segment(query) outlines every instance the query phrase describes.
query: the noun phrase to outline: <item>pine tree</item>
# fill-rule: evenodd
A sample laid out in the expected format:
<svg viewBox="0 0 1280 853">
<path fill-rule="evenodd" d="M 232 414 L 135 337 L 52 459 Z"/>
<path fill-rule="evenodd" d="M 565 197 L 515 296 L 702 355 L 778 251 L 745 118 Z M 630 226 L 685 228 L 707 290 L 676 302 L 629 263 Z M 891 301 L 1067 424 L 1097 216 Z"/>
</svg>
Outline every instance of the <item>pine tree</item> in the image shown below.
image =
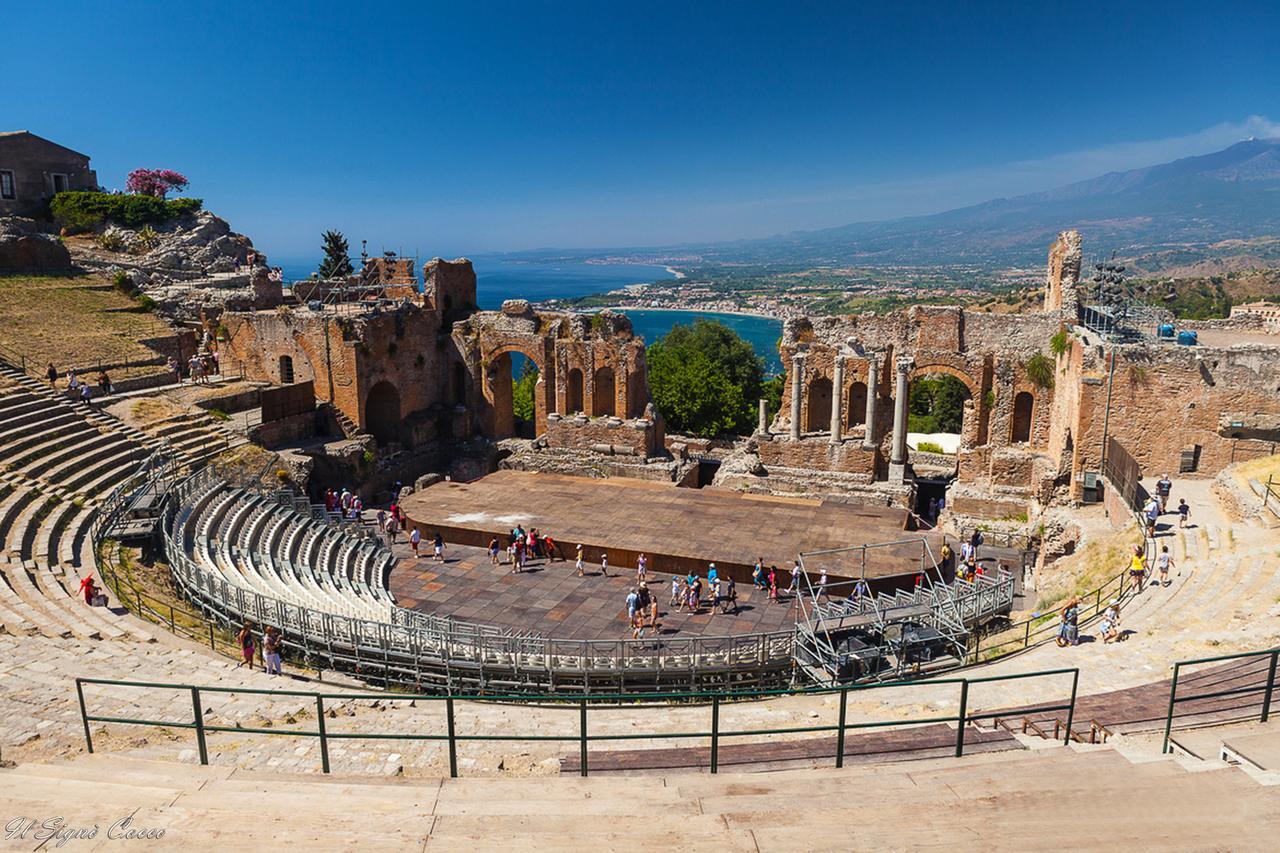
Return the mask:
<svg viewBox="0 0 1280 853">
<path fill-rule="evenodd" d="M 318 275 L 323 279 L 343 278 L 352 274 L 353 268 L 348 255 L 349 249 L 347 240 L 340 231 L 326 231 L 322 236 L 325 256 L 318 270 Z"/>
</svg>

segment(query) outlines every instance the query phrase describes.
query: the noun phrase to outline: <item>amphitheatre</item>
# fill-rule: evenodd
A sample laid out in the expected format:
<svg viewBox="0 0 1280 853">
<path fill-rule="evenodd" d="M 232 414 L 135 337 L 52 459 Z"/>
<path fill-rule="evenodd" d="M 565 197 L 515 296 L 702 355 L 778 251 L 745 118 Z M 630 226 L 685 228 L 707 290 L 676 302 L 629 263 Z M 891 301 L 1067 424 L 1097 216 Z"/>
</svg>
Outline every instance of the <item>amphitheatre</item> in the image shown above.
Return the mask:
<svg viewBox="0 0 1280 853">
<path fill-rule="evenodd" d="M 128 331 L 128 357 L 99 353 L 44 374 L 55 355 L 35 331 L 0 348 L 0 686 L 0 797 L 7 820 L 62 815 L 68 831 L 123 820 L 172 844 L 255 846 L 282 838 L 311 847 L 672 847 L 733 849 L 1060 848 L 1067 834 L 1159 849 L 1264 848 L 1280 825 L 1280 730 L 1270 720 L 1280 652 L 1280 455 L 1280 326 L 1262 315 L 1196 323 L 1200 343 L 1183 347 L 1143 322 L 1117 319 L 1089 301 L 1080 234 L 1064 231 L 1047 251 L 1043 305 L 1020 315 L 928 304 L 884 314 L 788 318 L 779 347 L 787 378 L 778 412 L 762 406 L 754 433 L 708 440 L 671 433 L 649 395 L 645 344 L 623 314 L 544 311 L 519 298 L 479 311 L 471 261 L 372 256 L 349 278 L 282 283 L 257 252 L 200 215 L 227 258 L 218 272 L 139 270 L 82 248 L 72 285 L 107 299 L 110 274 L 124 274 L 159 306 L 151 324 Z M 959 380 L 965 397 L 955 452 L 924 452 L 907 442 L 911 383 L 940 374 Z M 733 608 L 667 606 L 671 581 L 714 564 L 738 589 Z M 237 630 L 281 629 L 285 677 L 238 666 Z M 1175 563 L 1170 585 L 1133 591 L 1126 572 L 1135 545 L 1150 562 L 1166 546 Z M 635 637 L 624 605 L 643 553 L 658 624 Z M 556 548 L 513 573 L 505 552 L 515 525 L 550 534 Z M 1193 509 L 1184 527 L 1170 506 L 1149 532 L 1139 517 L 1162 474 Z M 531 420 L 515 416 L 512 359 L 537 365 Z M 1059 609 L 1079 597 L 1081 644 L 1058 646 Z M 64 376 L 114 373 L 111 393 L 68 394 Z M 972 576 L 942 557 L 982 532 Z M 755 558 L 778 567 L 779 601 L 752 583 Z M 326 490 L 350 488 L 364 503 L 355 517 L 325 505 Z M 1104 644 L 1098 625 L 1116 599 L 1126 640 Z M 405 518 L 402 536 L 388 536 L 375 518 L 394 504 Z M 106 592 L 107 606 L 87 606 L 78 591 L 89 576 Z M 37 830 L 7 823 L 7 844 L 33 840 Z M 204 383 L 181 375 L 194 357 L 211 366 Z"/>
</svg>

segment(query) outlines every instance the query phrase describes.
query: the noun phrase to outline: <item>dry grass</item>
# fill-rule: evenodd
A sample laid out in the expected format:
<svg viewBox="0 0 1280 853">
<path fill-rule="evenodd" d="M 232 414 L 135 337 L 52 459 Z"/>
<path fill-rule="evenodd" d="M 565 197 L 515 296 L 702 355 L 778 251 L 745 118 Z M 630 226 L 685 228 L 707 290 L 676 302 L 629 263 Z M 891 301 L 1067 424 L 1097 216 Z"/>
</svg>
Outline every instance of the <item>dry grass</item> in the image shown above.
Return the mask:
<svg viewBox="0 0 1280 853">
<path fill-rule="evenodd" d="M 141 425 L 152 424 L 183 413 L 184 409 L 171 401 L 161 398 L 148 397 L 136 400 L 132 403 L 129 413 L 129 421 L 134 424 Z"/>
<path fill-rule="evenodd" d="M 1054 563 L 1044 571 L 1039 581 L 1037 610 L 1044 611 L 1072 596 L 1083 595 L 1111 581 L 1127 568 L 1133 547 L 1142 540 L 1135 524 L 1130 524 L 1121 530 L 1091 539 L 1079 551 Z"/>
<path fill-rule="evenodd" d="M 1274 455 L 1235 464 L 1231 470 L 1237 482 L 1246 493 L 1252 494 L 1249 485 L 1249 480 L 1256 480 L 1264 484 L 1267 483 L 1269 477 L 1273 477 L 1280 482 L 1280 455 Z"/>
<path fill-rule="evenodd" d="M 27 356 L 29 371 L 43 374 L 43 367 L 52 361 L 62 372 L 67 366 L 87 367 L 97 363 L 118 363 L 156 358 L 157 353 L 138 343 L 139 339 L 171 334 L 168 326 L 152 314 L 139 312 L 135 301 L 111 287 L 110 282 L 98 276 L 46 277 L 0 277 L 0 345 Z M 119 378 L 135 372 L 153 372 L 155 367 L 142 369 L 116 370 Z"/>
</svg>

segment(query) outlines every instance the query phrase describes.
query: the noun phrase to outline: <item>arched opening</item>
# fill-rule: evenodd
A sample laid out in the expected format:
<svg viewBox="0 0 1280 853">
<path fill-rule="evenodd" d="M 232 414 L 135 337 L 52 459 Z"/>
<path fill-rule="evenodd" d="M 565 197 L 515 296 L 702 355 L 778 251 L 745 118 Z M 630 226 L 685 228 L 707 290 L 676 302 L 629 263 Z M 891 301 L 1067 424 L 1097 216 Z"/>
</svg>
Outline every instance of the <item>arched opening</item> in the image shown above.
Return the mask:
<svg viewBox="0 0 1280 853">
<path fill-rule="evenodd" d="M 809 383 L 807 398 L 807 413 L 805 431 L 810 432 L 824 431 L 830 429 L 832 402 L 832 384 L 830 378 L 820 376 L 815 378 Z"/>
<path fill-rule="evenodd" d="M 569 370 L 567 379 L 566 414 L 575 414 L 583 411 L 584 387 L 584 377 L 581 369 L 575 367 Z"/>
<path fill-rule="evenodd" d="M 466 401 L 467 375 L 466 365 L 460 362 L 455 362 L 452 369 L 451 390 L 451 400 L 456 405 L 465 405 Z"/>
<path fill-rule="evenodd" d="M 291 356 L 283 355 L 279 359 L 279 370 L 280 380 L 282 384 L 291 384 L 295 381 L 293 360 Z"/>
<path fill-rule="evenodd" d="M 911 379 L 908 397 L 908 424 L 907 443 L 916 484 L 916 513 L 928 523 L 936 523 L 939 503 L 945 499 L 946 491 L 957 475 L 957 455 L 964 430 L 965 404 L 972 397 L 969 388 L 960 378 L 949 373 L 925 371 Z"/>
<path fill-rule="evenodd" d="M 597 369 L 594 378 L 593 401 L 593 416 L 614 416 L 616 409 L 616 395 L 615 374 L 611 367 L 605 366 Z"/>
<path fill-rule="evenodd" d="M 1022 391 L 1015 394 L 1011 430 L 1011 443 L 1028 443 L 1030 439 L 1033 420 L 1034 398 L 1030 392 Z"/>
<path fill-rule="evenodd" d="M 400 426 L 400 398 L 395 386 L 387 381 L 380 381 L 371 388 L 367 397 L 365 407 L 365 418 L 366 430 L 373 435 L 379 446 L 385 446 L 399 440 Z"/>
<path fill-rule="evenodd" d="M 867 385 L 863 382 L 859 381 L 853 383 L 850 387 L 848 395 L 847 422 L 850 427 L 864 424 L 866 419 Z"/>
</svg>

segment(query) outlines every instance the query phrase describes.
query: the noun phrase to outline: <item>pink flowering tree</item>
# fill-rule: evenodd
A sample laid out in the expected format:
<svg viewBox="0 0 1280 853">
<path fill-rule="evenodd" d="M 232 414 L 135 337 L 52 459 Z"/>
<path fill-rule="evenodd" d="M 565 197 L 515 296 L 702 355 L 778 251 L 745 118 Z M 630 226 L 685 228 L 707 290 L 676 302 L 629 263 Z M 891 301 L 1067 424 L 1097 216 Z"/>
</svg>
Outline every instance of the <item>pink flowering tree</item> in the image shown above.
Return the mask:
<svg viewBox="0 0 1280 853">
<path fill-rule="evenodd" d="M 134 170 L 127 175 L 126 192 L 148 195 L 164 199 L 169 191 L 182 192 L 188 185 L 189 181 L 183 174 L 167 169 L 150 169 L 140 168 Z"/>
</svg>

